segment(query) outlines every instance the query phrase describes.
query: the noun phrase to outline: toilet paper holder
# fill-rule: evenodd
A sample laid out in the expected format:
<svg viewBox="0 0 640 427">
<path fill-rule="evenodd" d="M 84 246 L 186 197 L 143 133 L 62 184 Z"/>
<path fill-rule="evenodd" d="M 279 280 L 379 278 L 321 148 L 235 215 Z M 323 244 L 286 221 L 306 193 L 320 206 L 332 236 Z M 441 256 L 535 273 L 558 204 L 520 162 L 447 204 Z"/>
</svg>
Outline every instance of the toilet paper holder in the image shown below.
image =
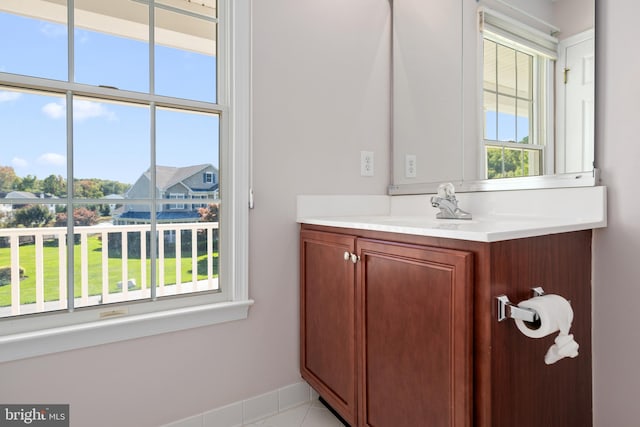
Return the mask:
<svg viewBox="0 0 640 427">
<path fill-rule="evenodd" d="M 520 307 L 510 302 L 509 298 L 505 295 L 496 296 L 497 304 L 497 320 L 502 321 L 509 318 L 516 319 L 520 319 L 527 322 L 535 322 L 539 320 L 539 316 L 537 312 L 532 309 Z M 541 296 L 545 294 L 545 293 L 542 287 L 535 287 L 531 289 L 534 297 Z"/>
</svg>

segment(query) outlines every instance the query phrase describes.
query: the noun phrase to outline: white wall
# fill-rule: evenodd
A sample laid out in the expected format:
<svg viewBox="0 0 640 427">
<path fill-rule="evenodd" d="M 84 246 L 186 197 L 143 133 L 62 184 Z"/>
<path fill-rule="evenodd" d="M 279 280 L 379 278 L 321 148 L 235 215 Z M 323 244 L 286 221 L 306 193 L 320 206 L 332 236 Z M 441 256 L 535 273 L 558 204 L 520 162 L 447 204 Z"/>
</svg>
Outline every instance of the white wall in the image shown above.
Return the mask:
<svg viewBox="0 0 640 427">
<path fill-rule="evenodd" d="M 638 395 L 640 388 L 640 335 L 637 322 L 638 304 L 640 300 L 640 196 L 638 170 L 640 151 L 638 124 L 640 116 L 640 54 L 636 46 L 640 36 L 638 21 L 640 14 L 640 3 L 634 0 L 597 1 L 598 13 L 596 26 L 597 42 L 597 67 L 596 162 L 602 170 L 603 181 L 608 187 L 609 227 L 595 233 L 594 246 L 593 336 L 594 354 L 594 424 L 599 427 L 629 427 L 638 425 L 640 418 Z"/>
<path fill-rule="evenodd" d="M 298 238 L 295 220 L 295 196 L 302 193 L 384 194 L 389 180 L 390 88 L 390 13 L 388 0 L 305 0 L 253 1 L 254 83 L 253 128 L 256 207 L 250 215 L 250 295 L 255 301 L 248 320 L 0 364 L 0 403 L 70 403 L 73 426 L 153 426 L 176 420 L 299 381 L 298 356 Z M 359 176 L 360 149 L 375 152 L 375 177 L 365 178 Z"/>
</svg>

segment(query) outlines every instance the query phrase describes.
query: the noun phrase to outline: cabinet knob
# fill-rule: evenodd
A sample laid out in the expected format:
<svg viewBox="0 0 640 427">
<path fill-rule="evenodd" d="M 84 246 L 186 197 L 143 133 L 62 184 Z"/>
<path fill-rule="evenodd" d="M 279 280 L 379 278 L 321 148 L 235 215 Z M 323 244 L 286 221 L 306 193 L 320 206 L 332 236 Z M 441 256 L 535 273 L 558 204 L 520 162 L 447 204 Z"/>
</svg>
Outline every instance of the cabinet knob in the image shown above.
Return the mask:
<svg viewBox="0 0 640 427">
<path fill-rule="evenodd" d="M 350 261 L 355 264 L 356 263 L 360 260 L 360 257 L 355 254 L 356 253 L 351 253 L 347 251 L 345 251 L 343 256 L 345 261 Z"/>
</svg>

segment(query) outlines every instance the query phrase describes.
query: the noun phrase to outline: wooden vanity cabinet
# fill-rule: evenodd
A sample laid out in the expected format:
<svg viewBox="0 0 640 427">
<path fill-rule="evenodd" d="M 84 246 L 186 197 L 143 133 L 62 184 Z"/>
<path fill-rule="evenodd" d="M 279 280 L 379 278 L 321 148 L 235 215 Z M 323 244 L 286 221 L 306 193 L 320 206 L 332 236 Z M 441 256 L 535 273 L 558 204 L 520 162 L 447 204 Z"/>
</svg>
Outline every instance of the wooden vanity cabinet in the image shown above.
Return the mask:
<svg viewBox="0 0 640 427">
<path fill-rule="evenodd" d="M 330 233 L 302 230 L 301 235 L 301 374 L 350 425 L 409 427 L 421 425 L 427 420 L 434 420 L 434 425 L 451 426 L 469 426 L 471 411 L 471 319 L 473 255 L 468 252 L 397 243 Z"/>
<path fill-rule="evenodd" d="M 300 307 L 301 375 L 351 426 L 394 427 L 415 426 L 538 427 L 592 426 L 591 382 L 591 230 L 487 243 L 302 224 L 301 229 Z M 504 293 L 515 303 L 531 297 L 531 287 L 542 286 L 547 293 L 559 294 L 571 301 L 575 317 L 571 331 L 580 346 L 580 355 L 574 359 L 563 359 L 552 365 L 545 365 L 543 357 L 557 334 L 539 339 L 526 338 L 511 320 L 497 322 L 495 297 Z"/>
</svg>

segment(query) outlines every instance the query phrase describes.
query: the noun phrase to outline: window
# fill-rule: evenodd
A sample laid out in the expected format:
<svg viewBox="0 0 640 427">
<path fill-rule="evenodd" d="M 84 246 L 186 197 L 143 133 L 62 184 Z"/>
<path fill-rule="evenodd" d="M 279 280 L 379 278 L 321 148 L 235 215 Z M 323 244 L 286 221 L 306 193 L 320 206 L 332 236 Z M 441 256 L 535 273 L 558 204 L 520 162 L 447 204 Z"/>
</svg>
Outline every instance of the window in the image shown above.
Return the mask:
<svg viewBox="0 0 640 427">
<path fill-rule="evenodd" d="M 207 208 L 207 206 L 210 206 L 206 203 L 193 203 L 193 209 L 195 209 L 197 210 L 201 208 Z M 193 194 L 192 199 L 197 200 L 206 200 L 208 197 L 204 195 L 194 195 Z"/>
<path fill-rule="evenodd" d="M 185 199 L 185 195 L 183 194 L 177 194 L 173 193 L 169 195 L 170 200 L 171 199 Z M 185 204 L 170 204 L 169 207 L 171 209 L 178 209 L 182 210 L 185 209 Z"/>
<path fill-rule="evenodd" d="M 544 36 L 545 47 L 537 43 L 539 35 L 537 31 L 511 21 L 494 12 L 482 10 L 483 25 L 482 74 L 483 142 L 485 157 L 484 167 L 486 179 L 544 175 L 552 164 L 553 120 L 551 115 L 553 99 L 552 82 L 554 60 L 553 41 Z"/>
<path fill-rule="evenodd" d="M 215 183 L 214 176 L 215 175 L 211 172 L 206 172 L 204 173 L 204 177 L 203 179 L 204 183 Z"/>
<path fill-rule="evenodd" d="M 245 316 L 248 305 L 246 277 L 248 170 L 248 33 L 249 1 L 207 0 L 192 2 L 185 0 L 69 0 L 66 5 L 44 0 L 0 4 L 0 125 L 3 129 L 3 153 L 0 159 L 0 226 L 0 321 L 4 326 L 0 341 L 19 342 L 20 334 L 55 326 L 72 334 L 74 325 L 102 320 L 106 328 L 114 316 L 131 323 L 154 319 L 154 327 L 129 328 L 120 340 L 200 324 L 198 320 L 179 323 L 184 326 L 162 326 L 157 317 L 176 310 L 218 310 L 217 321 Z M 216 178 L 207 169 L 230 171 L 219 179 L 226 199 L 219 201 L 217 187 L 201 193 L 198 205 L 170 203 L 165 199 L 185 199 L 185 194 L 202 190 L 202 176 Z M 198 206 L 221 206 L 223 222 L 216 215 L 202 216 Z M 238 54 L 229 55 L 232 44 Z"/>
</svg>

